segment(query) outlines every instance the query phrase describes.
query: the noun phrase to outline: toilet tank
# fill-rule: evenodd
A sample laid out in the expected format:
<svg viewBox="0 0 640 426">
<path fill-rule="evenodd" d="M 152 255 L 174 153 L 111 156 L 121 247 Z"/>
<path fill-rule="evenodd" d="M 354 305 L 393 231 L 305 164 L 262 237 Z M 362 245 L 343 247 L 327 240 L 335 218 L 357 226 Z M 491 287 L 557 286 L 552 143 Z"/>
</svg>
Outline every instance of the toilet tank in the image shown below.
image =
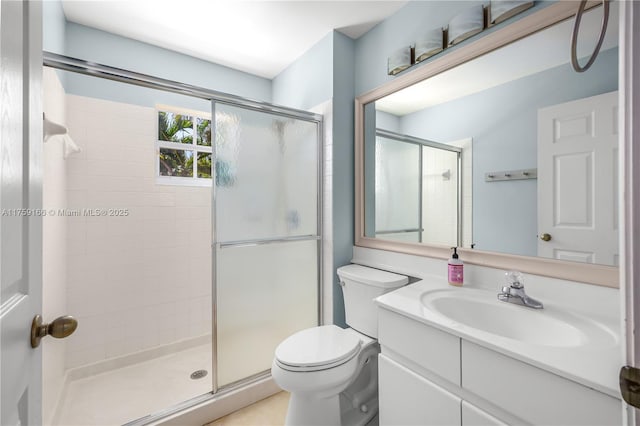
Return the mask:
<svg viewBox="0 0 640 426">
<path fill-rule="evenodd" d="M 339 267 L 337 271 L 342 288 L 344 299 L 346 323 L 352 328 L 366 335 L 377 339 L 378 335 L 377 324 L 377 307 L 373 300 L 381 295 L 403 286 L 408 282 L 408 277 L 402 275 L 354 264 Z"/>
</svg>

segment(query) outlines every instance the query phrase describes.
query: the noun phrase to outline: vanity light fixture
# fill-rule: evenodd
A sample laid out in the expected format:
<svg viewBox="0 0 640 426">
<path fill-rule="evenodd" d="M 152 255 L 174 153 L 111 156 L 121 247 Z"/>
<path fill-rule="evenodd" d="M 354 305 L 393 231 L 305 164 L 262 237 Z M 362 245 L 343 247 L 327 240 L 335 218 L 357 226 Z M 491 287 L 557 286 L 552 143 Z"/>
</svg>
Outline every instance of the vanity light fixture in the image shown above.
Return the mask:
<svg viewBox="0 0 640 426">
<path fill-rule="evenodd" d="M 388 59 L 388 75 L 395 75 L 418 63 L 427 59 L 449 47 L 457 44 L 483 31 L 484 29 L 500 23 L 532 7 L 536 1 L 528 0 L 491 0 L 490 5 L 486 6 L 479 4 L 464 10 L 453 17 L 446 28 L 436 28 L 426 31 L 417 39 L 414 47 L 405 47 L 394 51 Z"/>
<path fill-rule="evenodd" d="M 408 68 L 413 64 L 413 51 L 412 47 L 404 47 L 393 52 L 391 56 L 388 59 L 388 75 L 395 75 Z"/>
<path fill-rule="evenodd" d="M 477 5 L 462 11 L 450 20 L 448 28 L 448 45 L 451 46 L 469 38 L 481 32 L 485 28 L 484 9 L 483 5 Z"/>
<path fill-rule="evenodd" d="M 444 50 L 445 45 L 444 40 L 444 30 L 441 28 L 437 28 L 426 31 L 416 42 L 415 47 L 415 62 L 418 63 Z"/>
<path fill-rule="evenodd" d="M 506 20 L 516 15 L 533 6 L 534 1 L 520 0 L 492 0 L 489 9 L 489 24 L 497 24 Z"/>
</svg>

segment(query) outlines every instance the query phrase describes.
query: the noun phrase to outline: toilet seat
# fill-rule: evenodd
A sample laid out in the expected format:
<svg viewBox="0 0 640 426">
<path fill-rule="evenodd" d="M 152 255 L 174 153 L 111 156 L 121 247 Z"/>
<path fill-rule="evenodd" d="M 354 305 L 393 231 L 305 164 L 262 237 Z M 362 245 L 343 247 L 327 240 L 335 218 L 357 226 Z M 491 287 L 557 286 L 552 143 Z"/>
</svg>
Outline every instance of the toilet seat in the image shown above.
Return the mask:
<svg viewBox="0 0 640 426">
<path fill-rule="evenodd" d="M 281 368 L 291 371 L 315 371 L 329 369 L 344 364 L 354 357 L 360 350 L 362 342 L 357 336 L 334 325 L 326 325 L 302 330 L 288 337 L 275 350 L 275 360 Z"/>
</svg>

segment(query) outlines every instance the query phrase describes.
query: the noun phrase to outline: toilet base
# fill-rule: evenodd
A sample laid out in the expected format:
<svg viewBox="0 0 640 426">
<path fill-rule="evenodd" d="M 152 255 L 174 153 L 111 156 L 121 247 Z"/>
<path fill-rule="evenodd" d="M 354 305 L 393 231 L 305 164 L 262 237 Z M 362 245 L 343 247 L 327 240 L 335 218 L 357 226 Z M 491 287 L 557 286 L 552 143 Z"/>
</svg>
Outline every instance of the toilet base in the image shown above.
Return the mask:
<svg viewBox="0 0 640 426">
<path fill-rule="evenodd" d="M 291 394 L 285 422 L 285 426 L 317 426 L 340 425 L 340 406 L 339 395 L 326 398 L 315 398 L 309 395 Z"/>
<path fill-rule="evenodd" d="M 378 423 L 374 421 L 377 417 L 377 398 L 369 402 L 370 408 L 367 413 L 352 407 L 349 401 L 341 400 L 345 398 L 342 394 L 335 396 L 321 399 L 310 397 L 306 395 L 296 395 L 292 394 L 290 400 L 285 422 L 285 426 L 326 426 L 330 425 L 335 426 L 343 425 L 358 426 L 372 426 Z"/>
</svg>

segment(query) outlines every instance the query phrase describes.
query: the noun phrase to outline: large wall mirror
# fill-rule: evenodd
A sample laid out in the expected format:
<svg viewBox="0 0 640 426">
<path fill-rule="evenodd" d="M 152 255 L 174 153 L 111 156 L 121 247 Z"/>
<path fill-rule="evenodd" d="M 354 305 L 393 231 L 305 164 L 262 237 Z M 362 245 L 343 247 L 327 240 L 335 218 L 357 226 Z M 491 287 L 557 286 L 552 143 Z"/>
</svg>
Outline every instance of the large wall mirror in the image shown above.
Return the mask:
<svg viewBox="0 0 640 426">
<path fill-rule="evenodd" d="M 618 93 L 618 2 L 612 2 L 606 36 L 597 60 L 587 72 L 577 74 L 570 65 L 570 40 L 577 3 L 558 2 L 442 56 L 357 99 L 356 124 L 357 184 L 356 245 L 446 258 L 452 245 L 464 248 L 462 257 L 472 262 L 615 287 L 618 283 Z M 592 7 L 582 18 L 577 54 L 583 64 L 592 51 L 600 35 L 603 7 Z"/>
</svg>

